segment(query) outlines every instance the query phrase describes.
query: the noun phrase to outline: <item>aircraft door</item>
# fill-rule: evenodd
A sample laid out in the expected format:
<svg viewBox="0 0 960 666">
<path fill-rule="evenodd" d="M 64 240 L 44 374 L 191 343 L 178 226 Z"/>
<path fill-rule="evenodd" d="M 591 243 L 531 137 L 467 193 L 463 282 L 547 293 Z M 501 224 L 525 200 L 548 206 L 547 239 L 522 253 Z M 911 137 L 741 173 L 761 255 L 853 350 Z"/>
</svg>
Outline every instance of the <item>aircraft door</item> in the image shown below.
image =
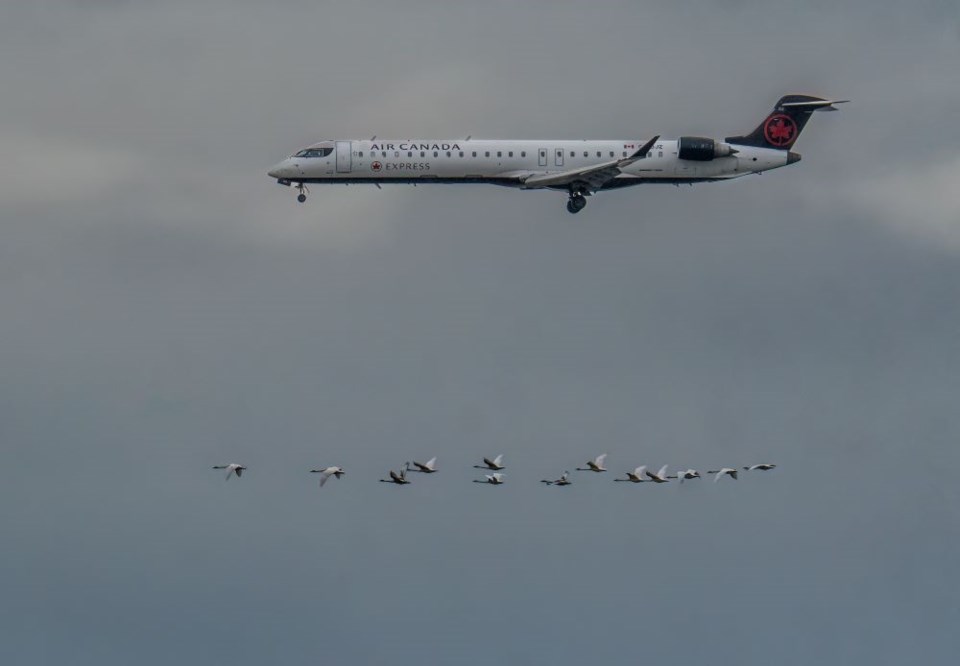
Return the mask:
<svg viewBox="0 0 960 666">
<path fill-rule="evenodd" d="M 336 169 L 337 173 L 350 173 L 352 168 L 352 164 L 351 141 L 336 141 Z"/>
<path fill-rule="evenodd" d="M 555 166 L 563 166 L 564 160 L 564 150 L 561 148 L 557 148 L 555 151 Z"/>
<path fill-rule="evenodd" d="M 539 148 L 539 166 L 547 166 L 547 148 Z"/>
</svg>

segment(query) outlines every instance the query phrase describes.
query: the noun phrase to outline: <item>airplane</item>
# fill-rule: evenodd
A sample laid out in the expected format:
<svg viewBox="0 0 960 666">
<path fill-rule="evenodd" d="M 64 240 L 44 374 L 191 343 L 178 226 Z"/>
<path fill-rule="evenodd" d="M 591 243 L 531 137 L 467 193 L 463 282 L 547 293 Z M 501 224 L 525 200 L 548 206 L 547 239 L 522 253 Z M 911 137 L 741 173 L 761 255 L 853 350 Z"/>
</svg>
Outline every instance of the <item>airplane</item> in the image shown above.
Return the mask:
<svg viewBox="0 0 960 666">
<path fill-rule="evenodd" d="M 306 202 L 307 184 L 366 183 L 379 186 L 383 183 L 485 183 L 524 189 L 549 189 L 568 193 L 567 211 L 578 214 L 586 205 L 586 197 L 600 191 L 650 183 L 678 184 L 728 180 L 797 163 L 802 157 L 791 149 L 814 111 L 837 111 L 835 105 L 849 100 L 830 100 L 813 96 L 792 94 L 781 97 L 770 114 L 749 134 L 718 139 L 695 136 L 597 141 L 587 140 L 479 140 L 470 138 L 445 140 L 391 140 L 385 139 L 321 141 L 303 149 L 271 168 L 267 174 L 285 187 L 295 185 L 300 203 Z"/>
</svg>

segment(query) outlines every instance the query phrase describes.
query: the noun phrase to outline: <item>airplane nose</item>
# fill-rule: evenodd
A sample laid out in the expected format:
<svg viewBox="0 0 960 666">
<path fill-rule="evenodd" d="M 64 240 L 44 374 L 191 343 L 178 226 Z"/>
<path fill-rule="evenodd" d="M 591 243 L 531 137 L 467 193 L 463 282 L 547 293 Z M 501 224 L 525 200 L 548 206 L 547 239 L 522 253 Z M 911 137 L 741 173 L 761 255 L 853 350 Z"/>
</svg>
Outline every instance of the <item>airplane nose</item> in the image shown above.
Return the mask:
<svg viewBox="0 0 960 666">
<path fill-rule="evenodd" d="M 280 163 L 271 168 L 267 173 L 269 177 L 277 179 L 281 179 L 283 176 L 283 172 L 284 164 Z"/>
</svg>

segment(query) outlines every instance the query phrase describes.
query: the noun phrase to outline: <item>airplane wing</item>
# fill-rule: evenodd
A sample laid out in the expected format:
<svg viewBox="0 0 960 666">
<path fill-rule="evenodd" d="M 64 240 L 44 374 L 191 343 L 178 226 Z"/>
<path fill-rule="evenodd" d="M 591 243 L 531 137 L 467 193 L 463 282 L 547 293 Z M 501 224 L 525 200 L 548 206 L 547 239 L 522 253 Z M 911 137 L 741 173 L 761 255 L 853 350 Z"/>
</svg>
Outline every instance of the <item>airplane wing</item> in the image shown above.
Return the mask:
<svg viewBox="0 0 960 666">
<path fill-rule="evenodd" d="M 592 190 L 597 190 L 621 173 L 623 168 L 640 159 L 644 158 L 659 138 L 658 134 L 628 157 L 576 169 L 569 170 L 557 173 L 541 174 L 535 174 L 528 177 L 521 183 L 523 188 L 537 188 L 562 186 L 574 183 L 584 183 Z"/>
</svg>

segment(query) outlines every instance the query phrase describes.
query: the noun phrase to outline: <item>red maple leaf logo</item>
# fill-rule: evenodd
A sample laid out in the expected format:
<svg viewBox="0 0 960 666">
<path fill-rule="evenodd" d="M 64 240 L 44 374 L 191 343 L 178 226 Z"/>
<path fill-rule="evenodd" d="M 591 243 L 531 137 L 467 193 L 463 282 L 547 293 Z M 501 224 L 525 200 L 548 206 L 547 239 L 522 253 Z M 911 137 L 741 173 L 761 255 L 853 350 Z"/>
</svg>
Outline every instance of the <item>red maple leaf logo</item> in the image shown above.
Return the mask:
<svg viewBox="0 0 960 666">
<path fill-rule="evenodd" d="M 790 143 L 794 138 L 797 128 L 793 119 L 785 115 L 778 115 L 770 118 L 767 122 L 764 128 L 765 136 L 768 142 L 776 146 L 784 146 Z"/>
<path fill-rule="evenodd" d="M 785 124 L 782 120 L 778 120 L 771 125 L 770 132 L 772 138 L 777 139 L 783 139 L 787 140 L 792 136 L 793 130 L 791 126 Z"/>
</svg>

